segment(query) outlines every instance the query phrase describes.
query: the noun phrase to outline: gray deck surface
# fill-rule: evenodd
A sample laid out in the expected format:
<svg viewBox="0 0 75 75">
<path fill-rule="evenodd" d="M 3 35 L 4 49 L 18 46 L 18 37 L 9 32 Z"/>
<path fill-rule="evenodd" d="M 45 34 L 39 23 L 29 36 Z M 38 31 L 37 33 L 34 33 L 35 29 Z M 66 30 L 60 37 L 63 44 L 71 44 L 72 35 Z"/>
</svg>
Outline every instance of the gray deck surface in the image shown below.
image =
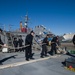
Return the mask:
<svg viewBox="0 0 75 75">
<path fill-rule="evenodd" d="M 44 60 L 31 63 L 25 64 L 22 65 L 9 68 L 8 66 L 8 68 L 0 69 L 0 75 L 75 75 L 75 72 L 70 71 L 64 68 L 63 64 L 62 63 L 65 59 L 69 57 L 70 56 L 64 55 L 60 55 L 62 56 L 58 56 L 54 58 L 51 58 Z M 15 58 L 12 57 L 7 59 L 2 62 L 3 65 L 0 65 L 0 67 L 4 65 L 12 64 L 15 63 L 20 62 L 24 62 L 25 61 L 26 62 L 24 57 L 24 55 L 25 57 L 24 52 L 20 52 L 16 53 L 0 53 L 0 60 L 1 60 L 14 55 L 18 55 L 14 57 L 17 57 Z M 34 50 L 35 54 L 34 56 L 35 60 L 40 59 L 40 52 L 39 51 L 35 51 Z M 32 61 L 34 60 L 29 60 Z M 41 59 L 43 59 L 42 57 Z"/>
</svg>

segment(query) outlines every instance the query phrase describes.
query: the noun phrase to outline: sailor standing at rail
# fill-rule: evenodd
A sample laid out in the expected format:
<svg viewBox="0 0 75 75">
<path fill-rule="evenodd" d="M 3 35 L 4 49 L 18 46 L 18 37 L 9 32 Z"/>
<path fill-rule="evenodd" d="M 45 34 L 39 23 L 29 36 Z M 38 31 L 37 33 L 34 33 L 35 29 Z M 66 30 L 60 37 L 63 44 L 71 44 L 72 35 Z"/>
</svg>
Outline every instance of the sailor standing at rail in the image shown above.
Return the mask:
<svg viewBox="0 0 75 75">
<path fill-rule="evenodd" d="M 6 44 L 4 44 L 1 38 L 1 35 L 0 37 L 0 50 L 2 47 L 6 47 Z M 3 31 L 0 27 L 0 34 L 3 34 Z"/>
<path fill-rule="evenodd" d="M 4 44 L 1 39 L 1 35 L 0 38 L 0 44 L 3 45 L 4 45 Z M 3 31 L 0 27 L 0 34 L 2 34 L 2 30 Z"/>
<path fill-rule="evenodd" d="M 23 46 L 23 42 L 24 42 L 21 35 L 20 34 L 18 41 L 19 47 L 22 47 Z M 22 48 L 19 49 L 20 52 L 25 50 Z"/>
<path fill-rule="evenodd" d="M 27 61 L 29 61 L 29 59 L 35 59 L 33 57 L 32 48 L 32 44 L 34 33 L 35 32 L 31 31 L 30 34 L 27 35 L 25 41 L 25 45 L 30 45 L 26 47 L 25 48 L 25 56 Z"/>
<path fill-rule="evenodd" d="M 13 43 L 15 48 L 19 47 L 18 46 L 18 43 L 17 38 L 14 38 Z M 18 52 L 18 49 L 15 49 L 15 52 Z"/>
</svg>

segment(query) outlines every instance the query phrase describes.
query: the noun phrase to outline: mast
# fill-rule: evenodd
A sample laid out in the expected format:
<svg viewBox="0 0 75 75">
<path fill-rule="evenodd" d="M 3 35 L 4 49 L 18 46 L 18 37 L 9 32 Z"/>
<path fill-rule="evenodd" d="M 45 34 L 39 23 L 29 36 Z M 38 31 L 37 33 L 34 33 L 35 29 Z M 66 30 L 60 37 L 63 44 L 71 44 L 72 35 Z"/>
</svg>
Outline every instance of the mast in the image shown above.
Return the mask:
<svg viewBox="0 0 75 75">
<path fill-rule="evenodd" d="M 27 14 L 25 17 L 25 20 L 24 25 L 27 29 L 28 27 L 28 21 L 29 19 Z"/>
</svg>

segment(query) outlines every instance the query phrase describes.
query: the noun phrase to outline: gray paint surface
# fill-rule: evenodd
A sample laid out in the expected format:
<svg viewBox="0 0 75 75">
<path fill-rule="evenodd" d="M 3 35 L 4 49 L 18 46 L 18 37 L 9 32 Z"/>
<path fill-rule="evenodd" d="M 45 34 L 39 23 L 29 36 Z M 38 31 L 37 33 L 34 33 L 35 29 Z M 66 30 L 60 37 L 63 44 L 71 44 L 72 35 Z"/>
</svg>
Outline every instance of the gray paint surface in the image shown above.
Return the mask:
<svg viewBox="0 0 75 75">
<path fill-rule="evenodd" d="M 75 72 L 70 71 L 65 69 L 61 62 L 62 62 L 67 58 L 69 57 L 66 55 L 61 55 L 60 57 L 52 58 L 45 60 L 36 62 L 23 65 L 15 67 L 3 69 L 0 69 L 0 75 L 75 75 Z M 24 52 L 20 52 L 18 53 L 1 53 L 0 60 L 6 57 L 12 56 L 13 55 L 17 55 L 15 59 L 13 58 L 9 59 L 2 63 L 4 64 L 2 65 L 9 64 L 17 62 L 25 61 L 24 54 Z M 35 59 L 36 60 L 40 58 L 40 52 L 38 51 L 34 51 L 35 53 L 34 57 Z"/>
</svg>

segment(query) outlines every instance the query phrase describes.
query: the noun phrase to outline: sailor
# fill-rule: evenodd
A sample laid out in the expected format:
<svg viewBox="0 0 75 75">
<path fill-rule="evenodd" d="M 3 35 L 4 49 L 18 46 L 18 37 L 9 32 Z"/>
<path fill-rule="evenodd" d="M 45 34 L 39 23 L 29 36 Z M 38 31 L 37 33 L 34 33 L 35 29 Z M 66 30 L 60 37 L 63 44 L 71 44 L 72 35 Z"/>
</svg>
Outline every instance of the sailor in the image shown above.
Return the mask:
<svg viewBox="0 0 75 75">
<path fill-rule="evenodd" d="M 60 46 L 61 44 L 59 40 L 59 36 L 55 36 L 57 37 L 57 45 Z"/>
<path fill-rule="evenodd" d="M 0 38 L 0 48 L 2 52 L 4 48 L 7 47 L 6 44 L 4 44 L 1 38 L 1 35 Z M 0 34 L 3 34 L 3 31 L 0 27 Z M 2 48 L 3 48 L 3 49 L 2 50 Z"/>
<path fill-rule="evenodd" d="M 41 56 L 39 57 L 44 58 L 45 55 L 47 57 L 48 56 L 47 53 L 47 48 L 49 35 L 47 34 L 45 38 L 43 39 L 42 46 Z"/>
<path fill-rule="evenodd" d="M 4 45 L 4 44 L 1 39 L 1 35 L 0 37 L 0 44 L 3 45 Z M 0 34 L 2 34 L 3 31 L 0 27 Z"/>
<path fill-rule="evenodd" d="M 23 45 L 23 40 L 21 35 L 20 34 L 18 42 L 19 46 L 20 47 L 24 46 Z M 24 51 L 23 48 L 20 48 L 19 51 L 22 52 L 20 51 Z"/>
<path fill-rule="evenodd" d="M 32 44 L 34 33 L 35 32 L 31 31 L 30 34 L 27 35 L 25 40 L 25 44 L 27 47 L 25 47 L 25 56 L 27 61 L 29 61 L 29 59 L 35 59 L 33 57 L 32 48 Z M 28 45 L 29 46 L 27 46 L 27 45 Z"/>
<path fill-rule="evenodd" d="M 72 40 L 75 47 L 75 35 L 74 35 Z"/>
<path fill-rule="evenodd" d="M 57 54 L 57 44 L 58 38 L 57 37 L 53 37 L 52 41 L 51 42 L 51 52 L 50 50 L 51 55 Z"/>
<path fill-rule="evenodd" d="M 18 46 L 18 43 L 17 38 L 14 38 L 13 43 L 15 48 L 19 47 Z M 18 49 L 15 49 L 15 52 L 18 52 Z"/>
</svg>

